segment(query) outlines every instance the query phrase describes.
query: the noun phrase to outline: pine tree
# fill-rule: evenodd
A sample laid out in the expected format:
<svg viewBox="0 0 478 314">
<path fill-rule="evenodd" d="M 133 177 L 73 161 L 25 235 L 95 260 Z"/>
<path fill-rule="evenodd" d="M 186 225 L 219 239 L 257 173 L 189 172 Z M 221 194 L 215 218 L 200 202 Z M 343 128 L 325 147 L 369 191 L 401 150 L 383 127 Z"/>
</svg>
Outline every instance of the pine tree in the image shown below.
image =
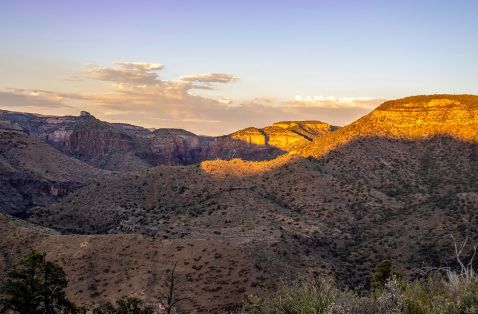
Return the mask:
<svg viewBox="0 0 478 314">
<path fill-rule="evenodd" d="M 1 292 L 2 294 L 1 302 L 4 309 L 26 314 L 37 314 L 42 313 L 51 314 L 73 310 L 74 307 L 68 300 L 65 295 L 64 290 L 67 286 L 68 281 L 64 270 L 58 265 L 45 259 L 45 254 L 32 250 L 25 256 L 21 258 L 17 265 L 7 272 L 5 282 Z"/>
</svg>

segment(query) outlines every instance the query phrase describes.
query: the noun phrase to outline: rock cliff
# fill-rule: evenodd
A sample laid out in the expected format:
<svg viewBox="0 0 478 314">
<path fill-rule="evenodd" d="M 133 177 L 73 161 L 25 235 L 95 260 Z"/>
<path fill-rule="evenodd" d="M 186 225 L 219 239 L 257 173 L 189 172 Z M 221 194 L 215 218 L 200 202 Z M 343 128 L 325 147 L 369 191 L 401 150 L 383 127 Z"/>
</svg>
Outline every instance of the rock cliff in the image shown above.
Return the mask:
<svg viewBox="0 0 478 314">
<path fill-rule="evenodd" d="M 14 128 L 26 131 L 31 135 L 48 143 L 66 154 L 84 161 L 92 165 L 103 169 L 124 171 L 137 170 L 160 165 L 183 165 L 197 163 L 205 160 L 241 158 L 248 160 L 268 160 L 285 153 L 292 144 L 300 142 L 310 142 L 333 129 L 330 125 L 317 121 L 284 121 L 262 129 L 252 127 L 238 131 L 228 135 L 215 137 L 200 136 L 181 129 L 159 129 L 153 130 L 127 124 L 117 123 L 108 123 L 99 120 L 87 112 L 82 111 L 79 116 L 68 116 L 60 117 L 4 111 L 0 111 L 0 121 L 5 124 L 4 128 Z"/>
<path fill-rule="evenodd" d="M 26 210 L 33 206 L 45 204 L 72 191 L 77 188 L 97 179 L 105 173 L 80 161 L 67 156 L 43 142 L 30 136 L 26 132 L 10 128 L 1 128 L 7 124 L 3 123 L 0 127 L 0 211 L 18 215 L 24 215 Z"/>
<path fill-rule="evenodd" d="M 253 144 L 260 145 L 267 145 L 288 151 L 292 144 L 298 142 L 305 143 L 313 141 L 319 137 L 332 131 L 338 128 L 320 121 L 282 121 L 261 129 L 255 128 L 248 128 L 232 133 L 229 137 Z"/>
</svg>

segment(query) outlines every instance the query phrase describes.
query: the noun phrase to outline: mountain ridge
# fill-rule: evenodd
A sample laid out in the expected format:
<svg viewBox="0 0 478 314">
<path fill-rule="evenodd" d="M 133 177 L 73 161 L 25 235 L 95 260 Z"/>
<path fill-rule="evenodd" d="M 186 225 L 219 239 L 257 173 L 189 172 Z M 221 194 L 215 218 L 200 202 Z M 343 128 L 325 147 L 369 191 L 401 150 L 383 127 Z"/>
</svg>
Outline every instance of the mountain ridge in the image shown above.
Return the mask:
<svg viewBox="0 0 478 314">
<path fill-rule="evenodd" d="M 93 238 L 99 240 L 97 249 L 81 255 L 86 261 L 98 254 L 117 270 L 124 271 L 123 266 L 111 255 L 114 250 L 127 250 L 130 263 L 138 263 L 143 281 L 134 283 L 130 288 L 121 283 L 122 294 L 148 289 L 148 271 L 157 275 L 159 271 L 148 262 L 140 263 L 144 253 L 139 249 L 157 247 L 162 254 L 171 254 L 177 250 L 183 273 L 195 279 L 187 283 L 193 292 L 189 296 L 196 299 L 202 285 L 212 290 L 205 290 L 212 301 L 199 300 L 191 307 L 202 313 L 212 308 L 224 310 L 240 302 L 244 296 L 258 290 L 273 291 L 279 282 L 303 276 L 333 278 L 339 285 L 367 289 L 372 269 L 382 260 L 391 260 L 399 271 L 408 278 L 420 278 L 423 274 L 422 266 L 439 267 L 455 264 L 449 234 L 474 242 L 478 241 L 478 134 L 477 121 L 478 95 L 432 95 L 413 97 L 387 102 L 368 115 L 347 126 L 320 134 L 311 141 L 296 141 L 274 158 L 255 160 L 244 160 L 232 155 L 222 160 L 213 159 L 185 165 L 162 165 L 129 171 L 99 173 L 94 180 L 86 182 L 61 196 L 29 207 L 24 219 L 38 227 L 53 230 L 69 245 L 62 256 L 66 259 L 80 246 L 80 239 Z M 89 299 L 97 303 L 120 296 L 110 288 L 100 289 L 93 298 L 84 287 L 93 279 L 80 279 L 73 267 L 72 285 L 83 288 L 75 297 L 82 302 Z M 219 263 L 219 255 L 246 265 L 244 273 L 231 283 L 215 273 L 224 275 L 231 266 Z M 49 151 L 53 148 L 22 131 L 10 130 L 2 132 L 17 132 L 16 140 L 23 149 L 40 144 Z M 5 236 L 3 240 L 3 248 L 27 244 L 24 237 Z M 288 131 L 302 131 L 293 122 L 279 123 L 273 130 L 283 127 Z M 189 136 L 188 131 L 162 130 L 160 135 L 170 141 L 171 133 Z M 58 247 L 45 240 L 41 243 L 34 241 L 33 246 L 54 251 Z M 240 136 L 265 135 L 258 129 L 251 129 Z M 118 278 L 115 274 L 102 275 L 95 272 L 95 279 Z M 189 253 L 196 258 L 201 254 L 202 262 L 183 260 Z M 14 261 L 14 253 L 3 249 L 6 261 Z M 472 256 L 472 248 L 464 249 L 463 256 Z M 178 247 L 161 251 L 169 242 Z M 36 156 L 27 150 L 24 159 Z M 150 300 L 152 296 L 147 293 L 139 297 Z M 17 150 L 4 151 L 14 157 Z M 200 254 L 208 246 L 215 249 Z M 0 215 L 0 224 L 8 224 Z M 76 259 L 74 265 L 85 265 Z M 139 250 L 131 249 L 135 242 Z M 214 262 L 214 270 L 207 268 Z M 8 165 L 0 170 L 8 171 Z M 144 132 L 134 129 L 130 132 Z"/>
<path fill-rule="evenodd" d="M 0 114 L 0 121 L 6 121 L 13 127 L 23 129 L 33 136 L 46 142 L 63 152 L 73 157 L 84 161 L 93 166 L 109 170 L 123 171 L 138 170 L 160 165 L 178 165 L 191 164 L 210 159 L 229 159 L 238 157 L 249 160 L 261 160 L 273 158 L 285 153 L 290 145 L 296 142 L 308 142 L 331 131 L 333 127 L 319 121 L 299 121 L 270 126 L 262 129 L 250 128 L 237 131 L 227 135 L 215 137 L 199 136 L 186 130 L 161 128 L 152 130 L 130 124 L 116 123 L 108 123 L 97 119 L 87 112 L 82 111 L 79 116 L 50 116 L 13 112 L 2 110 Z"/>
<path fill-rule="evenodd" d="M 447 135 L 456 137 L 461 140 L 478 141 L 478 135 L 476 128 L 478 121 L 478 96 L 470 95 L 459 95 L 440 94 L 436 95 L 413 96 L 385 102 L 368 114 L 330 134 L 325 135 L 318 141 L 294 146 L 290 151 L 306 156 L 319 156 L 353 139 L 369 136 L 379 136 L 389 138 L 412 139 L 419 139 L 439 135 Z"/>
</svg>

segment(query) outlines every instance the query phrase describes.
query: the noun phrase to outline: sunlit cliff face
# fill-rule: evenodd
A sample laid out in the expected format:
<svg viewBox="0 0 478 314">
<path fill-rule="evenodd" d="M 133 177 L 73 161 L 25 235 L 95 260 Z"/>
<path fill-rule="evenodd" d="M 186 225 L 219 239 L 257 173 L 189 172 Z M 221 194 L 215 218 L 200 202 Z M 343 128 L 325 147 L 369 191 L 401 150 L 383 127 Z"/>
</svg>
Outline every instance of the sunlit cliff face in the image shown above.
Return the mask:
<svg viewBox="0 0 478 314">
<path fill-rule="evenodd" d="M 324 136 L 309 144 L 293 146 L 288 151 L 296 152 L 304 156 L 310 156 L 319 157 L 358 138 L 373 137 L 382 137 L 403 140 L 419 140 L 435 136 L 450 136 L 462 140 L 478 142 L 478 96 L 466 95 L 433 95 L 429 96 L 418 96 L 385 102 L 374 111 L 351 124 Z"/>
<path fill-rule="evenodd" d="M 333 127 L 329 124 L 318 121 L 284 121 L 275 123 L 271 126 L 260 129 L 252 127 L 235 132 L 230 135 L 231 138 L 251 144 L 260 145 L 270 145 L 281 149 L 286 150 L 294 143 L 305 143 L 310 142 L 319 137 L 332 131 Z"/>
<path fill-rule="evenodd" d="M 478 97 L 476 97 L 474 104 L 456 99 L 441 98 L 420 102 L 414 102 L 412 101 L 397 105 L 392 102 L 386 103 L 370 114 L 370 118 L 378 128 L 384 130 L 387 136 L 406 137 L 416 139 L 436 135 L 447 135 L 454 136 L 463 140 L 478 140 L 478 131 L 475 126 L 478 126 Z"/>
<path fill-rule="evenodd" d="M 298 154 L 304 157 L 312 156 L 319 158 L 338 148 L 361 138 L 385 138 L 409 141 L 418 141 L 434 136 L 449 136 L 466 141 L 478 142 L 478 96 L 464 95 L 434 95 L 410 97 L 398 100 L 385 102 L 377 109 L 353 123 L 335 131 L 330 125 L 320 122 L 310 123 L 293 121 L 277 123 L 272 126 L 262 129 L 250 128 L 239 131 L 231 135 L 236 139 L 256 145 L 272 145 L 280 148 L 287 152 L 289 156 L 283 156 L 267 162 L 245 162 L 241 160 L 223 161 L 209 161 L 201 163 L 201 169 L 207 173 L 216 176 L 246 176 L 268 171 L 298 160 Z"/>
</svg>

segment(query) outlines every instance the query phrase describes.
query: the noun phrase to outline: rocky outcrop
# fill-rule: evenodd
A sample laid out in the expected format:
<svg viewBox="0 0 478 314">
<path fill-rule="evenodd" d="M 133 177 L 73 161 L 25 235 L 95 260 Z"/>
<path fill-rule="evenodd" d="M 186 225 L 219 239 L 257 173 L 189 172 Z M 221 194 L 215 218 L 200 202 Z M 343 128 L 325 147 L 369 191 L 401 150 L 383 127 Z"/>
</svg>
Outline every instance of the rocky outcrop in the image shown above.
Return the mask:
<svg viewBox="0 0 478 314">
<path fill-rule="evenodd" d="M 308 121 L 283 121 L 275 123 L 271 126 L 275 127 L 279 127 L 283 129 L 290 130 L 299 134 L 306 137 L 314 137 L 322 135 L 330 132 L 337 129 L 338 127 L 330 125 L 330 124 L 319 121 L 310 120 Z"/>
<path fill-rule="evenodd" d="M 17 215 L 25 215 L 27 210 L 34 206 L 46 204 L 70 192 L 95 180 L 106 173 L 77 160 L 69 157 L 41 141 L 30 136 L 22 130 L 0 128 L 0 212 L 5 212 Z"/>
<path fill-rule="evenodd" d="M 236 132 L 229 135 L 230 138 L 239 140 L 248 143 L 258 145 L 266 145 L 278 148 L 282 150 L 288 151 L 292 144 L 299 142 L 311 142 L 324 134 L 325 134 L 330 132 L 337 128 L 320 121 L 282 121 L 261 129 L 255 128 L 247 128 Z"/>
<path fill-rule="evenodd" d="M 237 140 L 244 142 L 248 144 L 261 145 L 267 145 L 269 140 L 267 134 L 262 130 L 257 128 L 251 127 L 233 133 L 228 136 L 230 139 Z"/>
<path fill-rule="evenodd" d="M 60 117 L 4 111 L 0 111 L 0 120 L 8 122 L 10 127 L 21 129 L 53 146 L 63 152 L 99 168 L 124 171 L 137 170 L 153 166 L 164 165 L 183 165 L 196 163 L 207 160 L 241 158 L 247 160 L 269 160 L 287 152 L 290 146 L 297 143 L 310 142 L 334 129 L 331 125 L 318 121 L 283 121 L 262 129 L 251 127 L 224 136 L 214 137 L 200 136 L 181 129 L 160 129 L 152 130 L 128 124 L 116 123 L 107 123 L 99 120 L 86 111 L 82 111 L 79 116 L 68 116 Z"/>
<path fill-rule="evenodd" d="M 152 132 L 152 136 L 149 139 L 149 146 L 150 154 L 147 158 L 151 164 L 158 165 L 164 164 L 173 165 L 181 165 L 194 163 L 201 158 L 201 142 L 200 137 L 190 132 L 180 129 L 159 129 Z"/>
<path fill-rule="evenodd" d="M 73 131 L 64 143 L 64 147 L 62 147 L 65 151 L 82 156 L 91 157 L 97 157 L 107 155 L 116 152 L 126 152 L 132 149 L 132 139 L 126 135 L 121 133 L 107 130 L 97 130 L 93 129 L 91 130 L 85 129 L 83 130 Z"/>
<path fill-rule="evenodd" d="M 153 136 L 152 131 L 154 131 L 154 129 L 149 129 L 138 126 L 133 125 L 124 123 L 111 123 L 110 125 L 121 132 L 131 136 L 151 137 Z"/>
<path fill-rule="evenodd" d="M 448 135 L 467 140 L 474 140 L 478 139 L 478 132 L 476 127 L 478 126 L 478 97 L 469 95 L 434 95 L 426 96 L 411 97 L 396 101 L 387 102 L 383 104 L 369 115 L 361 124 L 368 123 L 372 125 L 381 133 L 390 136 L 411 138 L 415 139 L 420 138 L 424 138 L 435 135 Z"/>
<path fill-rule="evenodd" d="M 235 158 L 254 161 L 272 159 L 287 152 L 267 144 L 255 144 L 254 141 L 257 141 L 261 138 L 256 137 L 248 141 L 241 137 L 237 138 L 230 136 L 223 136 L 221 137 L 203 139 L 202 150 L 202 156 L 201 161 L 208 160 L 213 160 L 217 159 L 228 160 Z"/>
<path fill-rule="evenodd" d="M 285 129 L 281 127 L 274 126 L 270 126 L 263 129 L 268 138 L 268 144 L 272 146 L 287 150 L 289 146 L 299 141 L 303 141 L 307 142 L 312 141 L 312 137 L 308 137 L 301 134 L 293 131 L 289 129 Z"/>
<path fill-rule="evenodd" d="M 6 174 L 2 173 L 2 178 L 0 179 L 0 183 L 7 194 L 0 198 L 0 212 L 2 212 L 23 217 L 29 214 L 29 209 L 33 206 L 38 206 L 45 205 L 85 185 L 78 182 L 54 182 L 35 177 L 31 177 L 27 174 Z"/>
</svg>

